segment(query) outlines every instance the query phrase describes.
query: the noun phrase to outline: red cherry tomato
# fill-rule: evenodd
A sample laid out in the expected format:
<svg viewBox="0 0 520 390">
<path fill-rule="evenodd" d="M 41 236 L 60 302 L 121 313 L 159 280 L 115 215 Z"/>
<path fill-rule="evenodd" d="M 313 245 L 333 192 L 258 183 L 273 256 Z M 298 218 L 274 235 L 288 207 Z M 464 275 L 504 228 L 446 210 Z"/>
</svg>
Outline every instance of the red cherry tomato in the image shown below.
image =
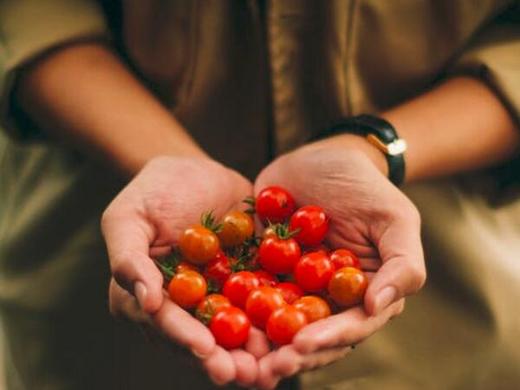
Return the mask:
<svg viewBox="0 0 520 390">
<path fill-rule="evenodd" d="M 307 324 L 306 315 L 301 311 L 290 305 L 285 305 L 285 306 L 274 311 L 269 318 L 266 325 L 266 332 L 269 339 L 276 344 L 282 345 L 291 343 L 294 336 L 297 332 Z"/>
<path fill-rule="evenodd" d="M 278 284 L 278 280 L 275 275 L 273 275 L 263 270 L 257 270 L 252 272 L 257 276 L 258 280 L 259 279 L 261 287 L 262 286 L 268 286 L 273 287 Z"/>
<path fill-rule="evenodd" d="M 218 235 L 221 245 L 226 248 L 239 245 L 252 236 L 254 232 L 254 222 L 250 215 L 242 211 L 234 210 L 224 215 L 221 222 L 221 229 Z"/>
<path fill-rule="evenodd" d="M 294 238 L 301 244 L 307 246 L 317 246 L 323 241 L 328 230 L 328 220 L 325 213 L 321 207 L 312 205 L 308 205 L 300 208 L 290 217 L 289 227 L 290 231 L 298 231 Z"/>
<path fill-rule="evenodd" d="M 246 271 L 241 271 L 231 275 L 226 281 L 223 288 L 223 294 L 230 300 L 232 304 L 241 308 L 245 308 L 246 301 L 250 292 L 260 286 L 260 281 L 252 272 Z"/>
<path fill-rule="evenodd" d="M 206 282 L 203 276 L 197 272 L 188 270 L 176 274 L 171 280 L 168 286 L 168 290 L 171 300 L 184 309 L 189 309 L 194 307 L 203 299 L 206 294 L 207 288 Z"/>
<path fill-rule="evenodd" d="M 344 267 L 335 272 L 329 282 L 328 287 L 328 291 L 331 297 L 338 305 L 346 307 L 356 305 L 362 302 L 368 285 L 368 279 L 362 271 L 356 268 L 350 267 Z"/>
<path fill-rule="evenodd" d="M 262 241 L 258 250 L 259 261 L 262 267 L 269 272 L 275 274 L 287 274 L 292 272 L 301 255 L 301 250 L 297 242 L 293 238 L 283 239 L 276 237 L 270 237 Z"/>
<path fill-rule="evenodd" d="M 217 285 L 217 287 L 221 287 L 232 273 L 231 260 L 225 255 L 223 251 L 219 250 L 214 258 L 208 262 L 205 270 L 204 275 L 208 281 L 211 281 Z"/>
<path fill-rule="evenodd" d="M 330 255 L 330 259 L 332 262 L 336 270 L 345 267 L 352 267 L 360 269 L 361 268 L 359 259 L 353 252 L 347 249 L 337 249 Z"/>
<path fill-rule="evenodd" d="M 331 315 L 331 310 L 329 306 L 326 301 L 319 297 L 315 296 L 304 296 L 297 300 L 293 305 L 296 308 L 303 312 L 306 316 L 308 323 L 311 323 L 327 317 Z"/>
<path fill-rule="evenodd" d="M 238 308 L 233 306 L 224 308 L 216 313 L 210 321 L 210 329 L 218 345 L 219 345 L 227 349 L 233 349 L 241 347 L 248 339 L 250 327 L 250 321 L 244 312 Z"/>
<path fill-rule="evenodd" d="M 220 294 L 210 294 L 203 299 L 197 306 L 196 313 L 196 317 L 201 321 L 206 324 L 208 324 L 212 317 L 219 311 L 227 307 L 231 307 L 231 304 L 228 298 Z"/>
<path fill-rule="evenodd" d="M 286 220 L 295 210 L 295 202 L 291 194 L 283 188 L 276 186 L 272 186 L 264 189 L 257 195 L 255 203 L 255 209 L 257 214 L 261 221 L 273 223 L 280 223 Z"/>
<path fill-rule="evenodd" d="M 263 286 L 254 290 L 250 293 L 246 303 L 246 313 L 253 324 L 262 329 L 264 328 L 267 321 L 272 312 L 286 304 L 283 297 L 279 291 L 272 287 Z"/>
<path fill-rule="evenodd" d="M 335 271 L 334 267 L 327 254 L 322 251 L 308 253 L 302 256 L 295 268 L 294 275 L 297 283 L 304 291 L 317 292 L 326 288 L 330 279 Z"/>
<path fill-rule="evenodd" d="M 200 265 L 206 264 L 210 260 L 215 257 L 219 249 L 220 245 L 218 237 L 209 229 L 201 225 L 196 225 L 189 228 L 184 231 L 179 240 L 179 248 L 184 258 L 189 261 L 195 264 Z"/>
<path fill-rule="evenodd" d="M 282 282 L 275 286 L 281 293 L 285 300 L 288 304 L 292 304 L 301 297 L 303 296 L 304 292 L 299 286 L 294 283 L 290 282 Z"/>
</svg>

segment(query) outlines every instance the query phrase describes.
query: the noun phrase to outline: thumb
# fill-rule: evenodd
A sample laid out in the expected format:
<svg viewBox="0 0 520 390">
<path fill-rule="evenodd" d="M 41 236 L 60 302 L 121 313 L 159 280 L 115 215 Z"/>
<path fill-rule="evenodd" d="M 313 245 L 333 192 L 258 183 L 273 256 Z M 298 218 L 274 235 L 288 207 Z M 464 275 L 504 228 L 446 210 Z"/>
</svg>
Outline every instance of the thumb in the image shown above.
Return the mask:
<svg viewBox="0 0 520 390">
<path fill-rule="evenodd" d="M 377 245 L 383 264 L 374 276 L 367 290 L 364 301 L 367 312 L 372 315 L 377 315 L 390 305 L 405 296 L 415 293 L 424 285 L 426 278 L 426 271 L 420 233 L 420 216 L 413 208 L 411 213 L 406 212 L 392 220 L 387 226 L 380 236 L 374 239 Z"/>
<path fill-rule="evenodd" d="M 136 216 L 118 215 L 109 210 L 102 217 L 102 231 L 106 242 L 112 274 L 117 283 L 135 296 L 144 312 L 153 313 L 159 309 L 163 300 L 162 288 L 163 278 L 153 261 L 149 256 L 149 248 L 153 235 L 153 229 L 140 218 Z"/>
</svg>

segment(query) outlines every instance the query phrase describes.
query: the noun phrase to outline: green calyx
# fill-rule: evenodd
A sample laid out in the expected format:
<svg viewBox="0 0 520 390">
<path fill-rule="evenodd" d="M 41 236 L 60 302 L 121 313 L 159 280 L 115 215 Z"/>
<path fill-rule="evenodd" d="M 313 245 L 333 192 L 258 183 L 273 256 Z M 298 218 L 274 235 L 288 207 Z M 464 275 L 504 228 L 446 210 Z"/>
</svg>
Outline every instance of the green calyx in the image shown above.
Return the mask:
<svg viewBox="0 0 520 390">
<path fill-rule="evenodd" d="M 214 233 L 217 234 L 222 230 L 222 224 L 218 223 L 214 215 L 213 214 L 213 209 L 212 211 L 204 213 L 201 215 L 201 219 L 200 221 L 202 226 L 203 226 Z"/>
</svg>

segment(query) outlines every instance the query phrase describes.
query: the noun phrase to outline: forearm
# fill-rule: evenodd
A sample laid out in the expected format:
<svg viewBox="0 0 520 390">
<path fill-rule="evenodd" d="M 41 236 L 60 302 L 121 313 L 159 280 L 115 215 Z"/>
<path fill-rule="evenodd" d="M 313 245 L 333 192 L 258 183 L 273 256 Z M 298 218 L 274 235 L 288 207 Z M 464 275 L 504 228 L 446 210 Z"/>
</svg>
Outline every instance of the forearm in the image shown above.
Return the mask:
<svg viewBox="0 0 520 390">
<path fill-rule="evenodd" d="M 400 137 L 407 141 L 408 148 L 405 153 L 406 171 L 406 181 L 408 182 L 430 177 L 446 175 L 482 168 L 510 159 L 520 148 L 520 131 L 516 127 L 510 115 L 496 95 L 482 82 L 470 78 L 455 78 L 449 80 L 432 90 L 390 110 L 380 115 L 386 119 L 395 127 Z M 350 135 L 338 137 L 337 141 L 348 147 L 363 150 L 386 176 L 387 168 L 383 155 L 361 137 Z"/>
<path fill-rule="evenodd" d="M 150 159 L 159 155 L 186 155 L 205 156 L 204 152 L 199 148 L 166 108 L 132 75 L 109 49 L 100 44 L 91 43 L 74 45 L 57 51 L 39 60 L 28 68 L 20 79 L 16 96 L 21 107 L 44 131 L 72 142 L 90 152 L 99 154 L 129 176 L 134 174 Z"/>
<path fill-rule="evenodd" d="M 482 82 L 471 78 L 456 78 L 450 80 L 429 92 L 391 110 L 382 115 L 396 127 L 400 136 L 408 142 L 408 149 L 405 155 L 407 170 L 406 181 L 413 181 L 422 178 L 445 175 L 482 168 L 510 159 L 520 148 L 520 134 L 508 112 L 496 95 Z"/>
</svg>

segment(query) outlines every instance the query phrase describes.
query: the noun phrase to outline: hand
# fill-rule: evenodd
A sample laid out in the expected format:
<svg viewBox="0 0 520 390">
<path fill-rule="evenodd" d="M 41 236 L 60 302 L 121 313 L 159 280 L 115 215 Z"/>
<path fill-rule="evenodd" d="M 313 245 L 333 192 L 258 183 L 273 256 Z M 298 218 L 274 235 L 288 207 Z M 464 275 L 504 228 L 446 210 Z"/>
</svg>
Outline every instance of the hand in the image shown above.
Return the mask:
<svg viewBox="0 0 520 390">
<path fill-rule="evenodd" d="M 303 369 L 309 369 L 328 363 L 345 355 L 349 346 L 358 343 L 379 329 L 393 316 L 402 312 L 404 303 L 402 298 L 422 288 L 426 276 L 420 236 L 420 218 L 418 212 L 406 196 L 388 181 L 376 166 L 384 167 L 384 160 L 381 154 L 360 137 L 352 136 L 341 136 L 303 147 L 276 160 L 262 171 L 255 183 L 255 193 L 267 186 L 277 184 L 291 192 L 298 204 L 317 204 L 323 206 L 331 219 L 328 243 L 333 248 L 344 247 L 354 250 L 360 257 L 364 270 L 375 271 L 365 296 L 364 308 L 356 307 L 305 327 L 296 335 L 292 344 L 270 353 L 261 359 L 258 386 L 264 388 L 273 388 L 281 377 L 292 375 Z"/>
<path fill-rule="evenodd" d="M 121 192 L 108 207 L 102 218 L 102 231 L 106 241 L 113 278 L 110 285 L 109 295 L 111 312 L 137 322 L 150 325 L 168 339 L 187 348 L 200 358 L 209 375 L 216 384 L 223 384 L 234 380 L 246 386 L 255 381 L 257 373 L 257 359 L 243 349 L 229 352 L 218 346 L 209 330 L 187 312 L 163 296 L 163 278 L 151 257 L 167 253 L 184 228 L 199 221 L 201 212 L 213 209 L 217 216 L 237 207 L 252 191 L 252 185 L 237 173 L 207 158 L 158 157 L 150 161 L 143 169 Z M 251 330 L 250 350 L 258 349 L 255 345 L 259 331 Z M 259 343 L 264 343 L 261 335 Z"/>
</svg>

